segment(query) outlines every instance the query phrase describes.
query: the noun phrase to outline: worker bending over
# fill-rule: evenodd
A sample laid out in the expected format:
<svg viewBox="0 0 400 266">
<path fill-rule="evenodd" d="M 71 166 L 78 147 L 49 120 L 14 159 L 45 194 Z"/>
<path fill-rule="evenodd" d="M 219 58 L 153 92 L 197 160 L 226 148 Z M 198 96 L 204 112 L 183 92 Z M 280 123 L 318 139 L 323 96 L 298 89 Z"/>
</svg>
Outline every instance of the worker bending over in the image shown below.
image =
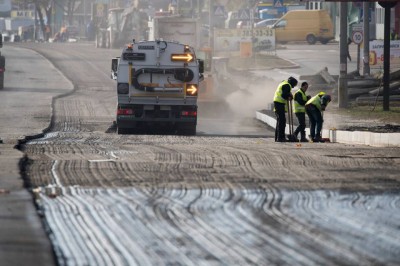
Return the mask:
<svg viewBox="0 0 400 266">
<path fill-rule="evenodd" d="M 323 92 L 321 92 L 316 95 L 307 101 L 306 106 L 305 104 L 306 111 L 310 121 L 310 135 L 312 139 L 313 142 L 324 142 L 324 141 L 321 136 L 321 132 L 323 124 L 323 112 L 326 108 L 328 104 L 331 100 L 331 95 L 327 95 Z"/>
</svg>

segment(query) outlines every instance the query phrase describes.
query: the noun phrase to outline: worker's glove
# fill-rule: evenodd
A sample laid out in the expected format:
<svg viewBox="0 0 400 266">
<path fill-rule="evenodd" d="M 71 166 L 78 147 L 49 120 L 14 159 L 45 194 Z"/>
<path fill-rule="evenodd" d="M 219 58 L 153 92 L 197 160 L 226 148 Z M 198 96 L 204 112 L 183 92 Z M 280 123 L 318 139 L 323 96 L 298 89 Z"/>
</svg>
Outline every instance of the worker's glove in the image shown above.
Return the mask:
<svg viewBox="0 0 400 266">
<path fill-rule="evenodd" d="M 289 101 L 293 100 L 293 95 L 291 93 L 288 97 L 288 101 Z"/>
</svg>

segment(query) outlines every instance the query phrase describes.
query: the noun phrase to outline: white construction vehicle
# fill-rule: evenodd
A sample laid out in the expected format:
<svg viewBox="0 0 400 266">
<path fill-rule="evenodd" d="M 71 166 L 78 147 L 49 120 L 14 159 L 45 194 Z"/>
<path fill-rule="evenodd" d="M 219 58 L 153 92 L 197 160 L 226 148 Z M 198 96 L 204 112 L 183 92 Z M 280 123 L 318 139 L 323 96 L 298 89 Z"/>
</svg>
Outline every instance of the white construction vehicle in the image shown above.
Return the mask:
<svg viewBox="0 0 400 266">
<path fill-rule="evenodd" d="M 124 134 L 141 127 L 151 127 L 157 125 L 173 126 L 180 133 L 191 135 L 196 135 L 197 115 L 197 103 L 199 84 L 203 79 L 204 64 L 202 60 L 196 58 L 195 52 L 193 47 L 181 43 L 159 40 L 150 41 L 132 42 L 123 49 L 120 57 L 112 59 L 111 76 L 117 83 L 117 93 L 118 97 L 116 123 L 118 134 Z"/>
</svg>

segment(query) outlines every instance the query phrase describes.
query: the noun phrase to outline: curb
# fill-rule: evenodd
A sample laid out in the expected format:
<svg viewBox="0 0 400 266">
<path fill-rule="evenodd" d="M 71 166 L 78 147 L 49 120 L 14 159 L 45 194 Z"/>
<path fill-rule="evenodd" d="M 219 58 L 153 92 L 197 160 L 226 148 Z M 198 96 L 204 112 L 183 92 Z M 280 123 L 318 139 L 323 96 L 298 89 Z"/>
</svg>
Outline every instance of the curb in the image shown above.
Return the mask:
<svg viewBox="0 0 400 266">
<path fill-rule="evenodd" d="M 400 133 L 381 133 L 358 131 L 346 131 L 334 129 L 328 129 L 330 130 L 322 129 L 322 138 L 329 138 L 330 142 L 337 143 L 353 144 L 374 146 L 379 147 L 400 147 Z M 256 111 L 256 119 L 260 120 L 275 129 L 276 123 L 276 119 L 263 113 Z M 289 135 L 289 126 L 290 125 L 286 124 L 286 129 L 285 133 Z M 309 135 L 310 130 L 306 127 L 306 134 Z"/>
</svg>

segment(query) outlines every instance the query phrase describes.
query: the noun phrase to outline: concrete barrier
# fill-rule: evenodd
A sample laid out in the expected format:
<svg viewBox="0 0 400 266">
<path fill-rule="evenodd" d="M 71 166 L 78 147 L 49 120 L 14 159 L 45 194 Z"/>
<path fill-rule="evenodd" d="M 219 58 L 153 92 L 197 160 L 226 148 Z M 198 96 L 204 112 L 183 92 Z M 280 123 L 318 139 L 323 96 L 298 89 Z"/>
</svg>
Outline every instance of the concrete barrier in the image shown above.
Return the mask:
<svg viewBox="0 0 400 266">
<path fill-rule="evenodd" d="M 329 138 L 331 143 L 332 142 L 351 144 L 357 144 L 373 146 L 382 147 L 400 147 L 400 133 L 381 133 L 362 131 L 348 131 L 333 129 L 322 129 L 322 138 Z M 274 128 L 276 127 L 276 119 L 267 114 L 263 113 L 259 111 L 256 111 L 256 119 L 261 121 Z M 286 134 L 289 134 L 289 126 L 287 123 L 286 128 Z M 306 127 L 306 134 L 309 135 L 310 129 Z"/>
</svg>

